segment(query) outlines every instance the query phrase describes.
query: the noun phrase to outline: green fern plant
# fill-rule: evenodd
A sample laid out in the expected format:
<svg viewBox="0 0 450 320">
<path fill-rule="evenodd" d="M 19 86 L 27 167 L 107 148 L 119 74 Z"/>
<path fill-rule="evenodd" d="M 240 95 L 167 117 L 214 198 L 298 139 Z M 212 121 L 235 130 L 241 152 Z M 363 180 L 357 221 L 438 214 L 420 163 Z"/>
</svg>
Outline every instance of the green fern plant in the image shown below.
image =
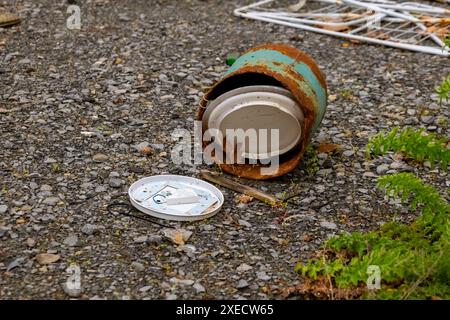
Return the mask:
<svg viewBox="0 0 450 320">
<path fill-rule="evenodd" d="M 441 102 L 441 105 L 444 100 L 448 101 L 450 97 L 450 74 L 449 74 L 438 87 L 435 88 L 435 90 L 438 95 L 440 99 L 440 104 Z M 448 39 L 449 43 L 450 41 L 450 36 Z M 448 44 L 446 45 L 450 47 L 450 44 Z"/>
<path fill-rule="evenodd" d="M 414 130 L 410 127 L 408 127 L 403 130 L 396 128 L 387 133 L 383 131 L 371 138 L 366 147 L 366 154 L 368 158 L 372 155 L 376 156 L 385 154 L 389 151 L 402 152 L 408 157 L 420 162 L 429 161 L 433 167 L 437 162 L 441 164 L 442 168 L 445 170 L 450 162 L 450 149 L 448 145 L 448 139 L 443 138 L 439 138 L 433 133 L 428 133 L 423 129 Z"/>
<path fill-rule="evenodd" d="M 446 222 L 450 217 L 450 207 L 447 203 L 433 187 L 424 184 L 422 180 L 409 173 L 398 173 L 400 174 L 382 176 L 378 180 L 378 187 L 386 191 L 387 194 L 400 199 L 402 203 L 406 203 L 411 197 L 410 208 L 415 211 L 420 205 L 423 205 L 422 214 L 420 218 L 416 220 L 416 225 L 417 224 L 424 228 L 431 228 L 430 231 L 434 231 L 445 232 Z"/>
<path fill-rule="evenodd" d="M 347 289 L 364 288 L 367 277 L 367 268 L 371 265 L 376 265 L 380 267 L 383 284 L 382 289 L 369 296 L 367 289 L 362 297 L 367 297 L 384 299 L 425 298 L 435 297 L 450 298 L 450 286 L 444 284 L 450 283 L 450 216 L 450 206 L 433 187 L 427 185 L 410 173 L 400 173 L 379 178 L 378 185 L 381 189 L 385 190 L 387 194 L 400 199 L 405 203 L 409 201 L 411 209 L 423 208 L 423 215 L 411 225 L 405 225 L 394 222 L 387 223 L 376 232 L 345 234 L 331 239 L 323 246 L 325 254 L 304 264 L 297 264 L 296 271 L 306 278 L 317 282 L 321 277 L 330 279 L 330 291 L 337 291 Z"/>
</svg>

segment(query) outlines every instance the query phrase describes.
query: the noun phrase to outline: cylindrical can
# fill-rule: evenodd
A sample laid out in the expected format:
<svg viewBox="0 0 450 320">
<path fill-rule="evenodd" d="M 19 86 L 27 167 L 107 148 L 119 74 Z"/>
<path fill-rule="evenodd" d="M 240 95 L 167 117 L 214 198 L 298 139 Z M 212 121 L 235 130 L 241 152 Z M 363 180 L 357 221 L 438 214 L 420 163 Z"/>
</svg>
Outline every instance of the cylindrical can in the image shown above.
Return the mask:
<svg viewBox="0 0 450 320">
<path fill-rule="evenodd" d="M 304 52 L 295 48 L 281 44 L 267 44 L 252 49 L 237 59 L 222 79 L 209 89 L 200 102 L 200 106 L 197 116 L 197 120 L 203 121 L 203 132 L 209 129 L 208 125 L 215 123 L 229 114 L 229 109 L 237 110 L 243 105 L 248 105 L 247 112 L 254 112 L 254 118 L 251 114 L 241 121 L 251 128 L 253 117 L 256 126 L 263 126 L 268 123 L 258 118 L 257 112 L 268 105 L 275 106 L 281 110 L 274 122 L 282 130 L 280 140 L 287 139 L 284 150 L 278 154 L 279 158 L 279 167 L 270 174 L 261 174 L 261 168 L 268 165 L 261 163 L 254 163 L 234 164 L 218 163 L 222 170 L 228 173 L 242 177 L 260 180 L 274 178 L 285 174 L 293 170 L 300 162 L 307 145 L 321 123 L 326 109 L 327 99 L 327 89 L 325 77 L 313 59 Z M 208 118 L 216 107 L 221 109 L 219 115 L 215 114 L 215 122 Z M 228 117 L 232 120 L 236 121 L 246 113 L 240 112 Z M 243 101 L 238 101 L 233 97 L 233 93 L 241 94 Z M 207 143 L 202 144 L 206 147 Z"/>
</svg>

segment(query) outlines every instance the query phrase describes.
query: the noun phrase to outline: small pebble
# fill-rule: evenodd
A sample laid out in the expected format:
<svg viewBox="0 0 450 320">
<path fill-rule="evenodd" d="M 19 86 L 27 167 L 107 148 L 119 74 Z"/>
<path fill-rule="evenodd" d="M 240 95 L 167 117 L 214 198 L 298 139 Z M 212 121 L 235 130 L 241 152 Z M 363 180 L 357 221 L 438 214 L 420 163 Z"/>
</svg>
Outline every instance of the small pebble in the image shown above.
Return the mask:
<svg viewBox="0 0 450 320">
<path fill-rule="evenodd" d="M 240 280 L 239 280 L 236 286 L 237 289 L 241 289 L 245 288 L 249 286 L 249 284 L 246 280 L 242 279 Z"/>
</svg>

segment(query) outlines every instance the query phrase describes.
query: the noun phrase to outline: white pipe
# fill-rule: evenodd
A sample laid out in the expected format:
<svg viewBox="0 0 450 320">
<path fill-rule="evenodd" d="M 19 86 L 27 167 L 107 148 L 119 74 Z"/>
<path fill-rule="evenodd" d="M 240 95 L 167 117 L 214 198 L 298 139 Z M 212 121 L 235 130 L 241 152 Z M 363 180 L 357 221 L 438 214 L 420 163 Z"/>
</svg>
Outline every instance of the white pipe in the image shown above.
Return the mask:
<svg viewBox="0 0 450 320">
<path fill-rule="evenodd" d="M 428 30 L 426 26 L 421 22 L 416 22 L 415 24 L 423 31 L 424 31 L 429 34 L 430 38 L 441 47 L 445 47 L 446 46 L 442 40 L 441 42 L 441 39 L 433 33 L 428 32 Z M 407 12 L 403 12 L 408 15 L 410 14 Z"/>
<path fill-rule="evenodd" d="M 316 25 L 330 26 L 332 27 L 349 26 L 363 22 L 367 21 L 369 19 L 366 17 L 357 19 L 346 22 L 330 22 L 314 20 L 305 19 L 289 17 L 282 15 L 277 15 L 276 13 L 258 12 L 258 16 L 272 18 L 277 18 L 281 20 L 295 22 L 303 23 L 307 24 Z"/>
<path fill-rule="evenodd" d="M 359 27 L 348 32 L 349 34 L 353 34 L 363 30 L 369 27 L 369 21 L 367 21 L 367 23 Z M 386 15 L 384 14 L 377 14 L 371 19 L 369 20 L 372 21 L 380 20 L 386 17 Z"/>
<path fill-rule="evenodd" d="M 353 6 L 366 8 L 373 11 L 384 13 L 388 15 L 404 19 L 404 20 L 414 22 L 420 22 L 420 20 L 414 17 L 413 17 L 399 13 L 395 11 L 387 9 L 385 9 L 377 5 L 374 5 L 370 3 L 366 3 L 353 0 L 342 0 L 342 2 Z"/>
<path fill-rule="evenodd" d="M 384 5 L 382 4 L 378 6 L 388 9 L 403 10 L 419 12 L 424 13 L 448 14 L 450 14 L 450 10 L 443 8 L 421 5 L 417 4 L 417 6 L 413 6 L 412 4 L 402 3 L 403 4 L 395 5 Z"/>
<path fill-rule="evenodd" d="M 274 1 L 275 0 L 263 0 L 258 2 L 239 8 L 235 9 L 234 12 L 235 15 L 239 16 L 240 13 L 241 15 L 241 11 L 245 11 L 251 8 L 257 7 Z"/>
</svg>

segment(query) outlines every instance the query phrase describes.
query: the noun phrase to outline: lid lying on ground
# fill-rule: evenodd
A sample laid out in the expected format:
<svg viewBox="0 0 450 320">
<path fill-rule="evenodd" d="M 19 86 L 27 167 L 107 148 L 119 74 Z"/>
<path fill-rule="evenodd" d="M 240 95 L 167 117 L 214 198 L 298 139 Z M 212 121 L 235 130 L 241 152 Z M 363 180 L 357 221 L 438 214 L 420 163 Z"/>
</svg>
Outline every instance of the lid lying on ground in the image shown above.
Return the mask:
<svg viewBox="0 0 450 320">
<path fill-rule="evenodd" d="M 255 129 L 259 138 L 260 130 L 261 129 L 267 129 L 267 144 L 263 144 L 259 143 L 259 139 L 257 145 L 250 145 L 247 141 L 243 150 L 243 157 L 251 159 L 266 159 L 280 155 L 289 151 L 299 144 L 302 134 L 301 125 L 304 119 L 301 109 L 290 92 L 283 88 L 275 86 L 268 86 L 261 85 L 257 86 L 247 86 L 232 90 L 220 96 L 216 99 L 208 103 L 206 110 L 203 116 L 203 129 L 219 129 L 224 137 L 227 137 L 227 130 L 232 129 L 242 129 L 245 131 L 249 129 Z M 272 129 L 279 129 L 279 147 L 273 151 L 270 138 Z"/>
<path fill-rule="evenodd" d="M 139 210 L 154 217 L 168 220 L 179 221 L 193 221 L 205 219 L 211 217 L 217 213 L 223 205 L 224 199 L 223 195 L 220 190 L 208 183 L 202 180 L 194 178 L 176 175 L 159 175 L 141 179 L 132 184 L 128 192 L 131 204 Z"/>
</svg>

